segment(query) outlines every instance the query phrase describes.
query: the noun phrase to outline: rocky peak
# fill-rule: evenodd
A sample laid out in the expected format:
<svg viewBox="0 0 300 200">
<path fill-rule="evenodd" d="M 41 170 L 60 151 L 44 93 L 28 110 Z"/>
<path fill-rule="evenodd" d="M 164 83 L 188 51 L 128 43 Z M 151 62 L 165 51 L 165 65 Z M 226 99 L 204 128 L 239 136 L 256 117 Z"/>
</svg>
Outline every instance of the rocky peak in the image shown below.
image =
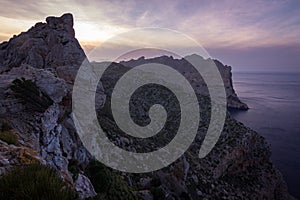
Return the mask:
<svg viewBox="0 0 300 200">
<path fill-rule="evenodd" d="M 65 14 L 60 17 L 48 17 L 45 23 L 38 23 L 27 31 L 15 36 L 8 41 L 0 44 L 0 125 L 1 120 L 8 124 L 15 131 L 9 134 L 18 135 L 18 143 L 21 147 L 7 148 L 7 143 L 0 143 L 0 173 L 3 173 L 14 165 L 22 164 L 19 149 L 24 149 L 29 152 L 36 152 L 31 157 L 38 161 L 51 166 L 57 169 L 63 179 L 75 188 L 81 198 L 94 196 L 95 192 L 89 180 L 83 173 L 82 168 L 88 164 L 91 157 L 90 153 L 86 150 L 77 135 L 73 120 L 70 115 L 71 111 L 71 93 L 73 84 L 78 70 L 86 58 L 85 54 L 79 43 L 75 37 L 73 26 L 73 18 L 72 14 Z M 78 172 L 75 174 L 69 170 L 74 162 L 78 163 Z M 19 158 L 14 162 L 6 162 L 10 155 Z M 102 87 L 100 82 L 98 88 Z M 84 64 L 89 65 L 88 61 Z M 103 102 L 103 99 L 98 102 Z"/>
<path fill-rule="evenodd" d="M 56 17 L 52 16 L 46 18 L 47 25 L 52 28 L 55 29 L 60 30 L 64 30 L 73 35 L 74 37 L 75 35 L 75 33 L 73 29 L 73 15 L 69 13 L 66 13 L 60 17 Z"/>
<path fill-rule="evenodd" d="M 73 18 L 72 14 L 65 14 L 60 17 L 48 17 L 46 20 L 47 23 L 38 23 L 27 31 L 15 36 L 8 41 L 0 44 L 0 74 L 11 70 L 12 68 L 21 66 L 23 64 L 29 65 L 35 68 L 51 70 L 57 76 L 64 79 L 69 83 L 73 83 L 77 70 L 86 58 L 85 54 L 79 43 L 75 37 L 75 33 L 73 27 Z"/>
</svg>

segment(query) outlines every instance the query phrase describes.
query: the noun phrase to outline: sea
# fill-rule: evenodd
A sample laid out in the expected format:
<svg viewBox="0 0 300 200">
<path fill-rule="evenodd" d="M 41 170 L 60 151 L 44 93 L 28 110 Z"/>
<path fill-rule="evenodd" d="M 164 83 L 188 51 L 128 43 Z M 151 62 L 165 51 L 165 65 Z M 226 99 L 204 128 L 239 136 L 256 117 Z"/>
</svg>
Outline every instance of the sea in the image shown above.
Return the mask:
<svg viewBox="0 0 300 200">
<path fill-rule="evenodd" d="M 238 73 L 233 73 L 233 82 L 234 88 L 241 101 L 245 102 L 250 108 L 248 111 L 231 111 L 231 114 L 234 118 L 256 131 L 265 138 L 267 142 L 271 145 L 272 154 L 271 159 L 275 165 L 281 172 L 288 186 L 290 194 L 299 199 L 300 199 L 300 73 L 271 73 L 263 72 L 256 73 L 252 72 L 250 73 L 240 72 Z"/>
</svg>

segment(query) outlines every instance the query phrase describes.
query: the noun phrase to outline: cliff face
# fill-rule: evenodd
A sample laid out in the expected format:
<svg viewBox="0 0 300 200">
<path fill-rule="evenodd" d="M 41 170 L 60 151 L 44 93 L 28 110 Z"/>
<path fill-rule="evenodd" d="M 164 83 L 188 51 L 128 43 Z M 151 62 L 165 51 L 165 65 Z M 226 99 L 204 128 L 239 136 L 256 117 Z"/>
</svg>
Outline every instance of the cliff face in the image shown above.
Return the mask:
<svg viewBox="0 0 300 200">
<path fill-rule="evenodd" d="M 28 31 L 14 37 L 7 42 L 0 44 L 0 139 L 0 174 L 6 173 L 13 166 L 37 162 L 49 165 L 57 169 L 63 179 L 71 185 L 78 193 L 81 199 L 96 195 L 95 190 L 90 180 L 84 172 L 92 157 L 82 144 L 78 136 L 71 115 L 71 98 L 72 86 L 77 71 L 85 58 L 85 54 L 74 36 L 72 15 L 66 14 L 61 17 L 50 17 L 46 19 L 46 23 L 38 23 Z M 280 174 L 272 164 L 270 160 L 270 151 L 264 139 L 255 132 L 228 116 L 221 136 L 216 146 L 210 154 L 203 159 L 198 159 L 198 152 L 209 122 L 210 108 L 206 98 L 199 93 L 200 104 L 205 106 L 202 111 L 203 120 L 200 125 L 196 139 L 187 152 L 173 164 L 163 169 L 147 174 L 121 174 L 112 170 L 109 174 L 121 175 L 136 196 L 146 199 L 221 199 L 290 199 L 287 188 Z M 136 60 L 119 64 L 115 64 L 119 70 L 113 71 L 102 79 L 103 87 L 100 81 L 96 97 L 99 104 L 104 105 L 102 109 L 98 110 L 100 124 L 114 143 L 119 146 L 130 151 L 136 151 L 140 149 L 150 150 L 169 141 L 172 135 L 167 135 L 142 143 L 123 134 L 117 127 L 108 111 L 109 101 L 105 101 L 106 94 L 109 100 L 112 89 L 113 82 L 128 69 L 124 65 L 130 66 L 139 64 Z M 217 63 L 217 67 L 224 69 L 224 81 L 228 95 L 235 97 L 230 77 L 230 68 Z M 178 69 L 186 65 L 185 61 L 164 57 L 155 59 L 159 63 L 172 62 Z M 138 93 L 151 104 L 157 100 L 154 94 L 155 90 L 142 90 Z M 133 117 L 139 117 L 142 121 L 147 119 L 146 111 L 138 105 L 133 111 Z M 4 133 L 12 135 L 16 138 L 14 142 L 2 138 Z M 176 102 L 171 100 L 167 106 L 170 111 L 174 110 Z M 178 116 L 172 116 L 171 121 L 178 123 Z M 111 186 L 116 191 L 120 190 L 119 186 Z M 238 107 L 242 105 L 232 103 L 232 107 Z M 161 92 L 162 96 L 169 93 Z M 137 96 L 136 101 L 142 100 Z M 107 192 L 101 191 L 107 196 Z"/>
<path fill-rule="evenodd" d="M 159 57 L 146 59 L 142 57 L 136 60 L 123 61 L 119 63 L 128 67 L 134 67 L 142 64 L 151 63 L 158 63 L 170 66 L 177 70 L 187 78 L 187 80 L 190 80 L 193 87 L 197 93 L 204 95 L 208 95 L 207 87 L 204 81 L 200 75 L 194 70 L 192 66 L 185 58 L 179 59 L 175 59 L 172 57 L 164 56 Z M 244 103 L 240 101 L 237 95 L 234 90 L 232 80 L 231 66 L 223 65 L 219 60 L 213 60 L 219 71 L 223 79 L 224 85 L 226 91 L 227 99 L 227 104 L 228 108 L 234 109 L 247 110 L 248 106 Z M 204 63 L 205 59 L 202 58 Z M 198 56 L 196 55 L 190 55 L 193 56 Z"/>
<path fill-rule="evenodd" d="M 20 147 L 14 147 L 8 146 L 1 141 L 0 146 L 0 171 L 3 173 L 14 165 L 25 164 L 19 152 L 21 148 L 28 149 L 24 152 L 35 152 L 28 156 L 28 162 L 31 162 L 30 156 L 36 158 L 43 163 L 55 167 L 60 173 L 64 180 L 71 184 L 79 193 L 81 197 L 93 196 L 95 193 L 93 187 L 87 177 L 81 171 L 77 179 L 72 179 L 72 174 L 69 170 L 73 160 L 77 161 L 82 170 L 88 163 L 91 157 L 82 144 L 78 137 L 72 120 L 70 116 L 71 110 L 71 89 L 78 69 L 86 57 L 84 52 L 75 37 L 73 27 L 73 18 L 71 14 L 66 14 L 60 17 L 48 17 L 45 23 L 38 23 L 26 32 L 14 37 L 7 42 L 0 44 L 0 108 L 1 124 L 8 124 L 11 128 L 12 134 L 17 135 Z M 99 98 L 104 98 L 100 91 Z M 105 99 L 98 99 L 100 103 Z"/>
<path fill-rule="evenodd" d="M 128 182 L 139 190 L 136 192 L 145 199 L 157 199 L 161 198 L 172 199 L 247 199 L 294 199 L 289 194 L 285 183 L 279 171 L 275 168 L 270 160 L 271 153 L 268 145 L 262 136 L 242 124 L 229 116 L 226 117 L 225 125 L 221 135 L 216 145 L 210 153 L 203 159 L 198 159 L 198 153 L 206 133 L 210 119 L 210 100 L 201 89 L 197 94 L 199 102 L 201 119 L 197 135 L 189 150 L 179 159 L 176 162 L 165 168 L 148 174 L 127 174 Z M 129 151 L 138 152 L 148 152 L 156 150 L 169 143 L 173 138 L 177 130 L 175 124 L 180 124 L 180 116 L 176 114 L 180 109 L 170 91 L 154 86 L 145 87 L 137 91 L 130 101 L 130 115 L 136 122 L 141 124 L 149 122 L 149 116 L 147 112 L 149 105 L 153 105 L 158 102 L 161 102 L 170 117 L 166 122 L 169 127 L 167 131 L 162 131 L 155 136 L 143 141 L 130 136 L 120 130 L 115 122 L 110 109 L 110 99 L 114 86 L 121 76 L 135 66 L 149 62 L 163 63 L 167 65 L 182 67 L 181 60 L 175 60 L 168 57 L 165 56 L 146 60 L 142 58 L 133 61 L 117 63 L 113 63 L 101 79 L 107 99 L 103 108 L 98 111 L 101 126 L 107 133 L 107 135 L 114 144 Z M 96 67 L 101 67 L 101 63 L 93 63 Z M 200 83 L 191 83 L 196 87 Z"/>
</svg>

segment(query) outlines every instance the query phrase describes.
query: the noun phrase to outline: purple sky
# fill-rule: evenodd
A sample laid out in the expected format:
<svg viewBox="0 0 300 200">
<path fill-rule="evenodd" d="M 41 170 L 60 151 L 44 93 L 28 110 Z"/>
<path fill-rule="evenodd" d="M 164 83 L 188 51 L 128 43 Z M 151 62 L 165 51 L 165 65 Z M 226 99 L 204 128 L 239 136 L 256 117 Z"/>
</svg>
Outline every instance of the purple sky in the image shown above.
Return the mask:
<svg viewBox="0 0 300 200">
<path fill-rule="evenodd" d="M 225 64 L 233 66 L 233 71 L 273 71 L 300 72 L 300 0 L 255 0 L 251 1 L 241 0 L 227 0 L 223 1 L 209 0 L 200 1 L 196 0 L 182 0 L 164 1 L 160 0 L 146 1 L 131 0 L 127 1 L 105 1 L 69 0 L 63 1 L 29 0 L 25 2 L 20 0 L 4 1 L 0 0 L 0 41 L 8 40 L 12 35 L 26 30 L 39 21 L 44 21 L 46 16 L 52 15 L 59 16 L 69 11 L 74 14 L 76 36 L 87 51 L 100 44 L 114 35 L 140 27 L 155 27 L 172 29 L 188 35 L 194 39 L 204 47 L 213 58 L 217 58 Z M 179 48 L 188 48 L 182 41 L 173 41 L 171 45 L 175 45 Z M 158 34 L 157 39 L 161 39 Z"/>
</svg>

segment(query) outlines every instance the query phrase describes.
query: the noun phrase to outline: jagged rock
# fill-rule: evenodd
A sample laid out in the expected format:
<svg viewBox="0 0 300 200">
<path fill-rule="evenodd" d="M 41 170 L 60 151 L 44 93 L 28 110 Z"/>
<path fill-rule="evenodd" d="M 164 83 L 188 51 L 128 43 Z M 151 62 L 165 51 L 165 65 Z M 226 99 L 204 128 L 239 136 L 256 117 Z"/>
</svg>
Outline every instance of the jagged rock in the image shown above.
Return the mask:
<svg viewBox="0 0 300 200">
<path fill-rule="evenodd" d="M 52 69 L 57 76 L 64 79 L 68 83 L 73 84 L 77 71 L 82 63 L 86 59 L 86 55 L 75 37 L 75 33 L 73 27 L 73 18 L 71 14 L 65 14 L 60 17 L 48 17 L 46 20 L 47 23 L 38 23 L 26 32 L 23 32 L 19 35 L 11 39 L 7 42 L 0 44 L 0 55 L 4 55 L 0 57 L 0 74 L 13 68 L 19 67 L 23 64 L 29 65 L 35 68 L 44 69 Z"/>
<path fill-rule="evenodd" d="M 293 199 L 288 193 L 286 185 L 277 169 L 272 164 L 270 160 L 270 149 L 264 138 L 252 130 L 246 127 L 229 116 L 227 116 L 223 131 L 216 145 L 210 153 L 203 159 L 198 159 L 198 153 L 207 130 L 208 125 L 210 121 L 210 105 L 207 101 L 207 98 L 197 92 L 199 103 L 202 107 L 201 115 L 202 121 L 196 137 L 189 150 L 179 159 L 174 163 L 167 167 L 149 174 L 131 175 L 132 184 L 137 186 L 140 189 L 142 198 L 148 198 L 148 190 L 153 195 L 162 195 L 166 198 L 171 199 L 248 199 L 250 194 L 252 199 Z M 131 152 L 131 145 L 125 145 L 119 141 L 124 141 L 123 136 L 133 144 L 137 152 L 147 152 L 156 150 L 158 144 L 167 144 L 174 135 L 168 135 L 168 133 L 159 133 L 159 137 L 150 139 L 143 143 L 139 140 L 124 134 L 117 126 L 109 110 L 110 103 L 107 103 L 104 107 L 97 112 L 100 117 L 100 123 L 110 139 L 117 145 Z M 146 104 L 153 105 L 159 102 L 163 105 L 166 110 L 168 115 L 176 110 L 176 103 L 168 92 L 163 90 L 158 93 L 158 89 L 151 89 L 147 88 L 136 93 L 131 103 L 132 107 L 130 114 L 133 119 L 142 122 L 149 122 L 148 111 L 148 107 L 142 107 Z M 112 63 L 112 69 L 108 69 L 107 76 L 103 75 L 102 80 L 105 92 L 109 99 L 116 80 L 124 73 L 130 69 L 129 65 L 124 66 L 125 61 L 120 64 Z M 164 57 L 154 58 L 156 63 L 161 61 L 168 60 L 177 68 L 181 67 L 180 63 L 185 61 L 178 60 L 174 61 L 171 57 L 167 59 Z M 176 124 L 180 124 L 180 117 L 172 116 L 169 120 Z M 156 176 L 160 180 L 154 185 L 152 184 Z M 147 62 L 152 62 L 150 58 Z M 93 63 L 97 65 L 100 63 Z"/>
<path fill-rule="evenodd" d="M 79 163 L 78 167 L 83 167 L 87 165 L 92 157 L 89 152 L 85 149 L 78 136 L 73 122 L 70 116 L 71 110 L 71 98 L 72 86 L 78 70 L 85 59 L 84 65 L 89 65 L 84 52 L 75 37 L 75 33 L 73 27 L 73 18 L 71 14 L 65 14 L 60 17 L 48 17 L 45 23 L 38 23 L 27 31 L 15 36 L 8 41 L 0 44 L 0 116 L 6 120 L 9 124 L 19 132 L 20 138 L 20 148 L 30 148 L 35 151 L 44 163 L 53 167 L 59 171 L 62 178 L 79 192 L 81 198 L 84 198 L 96 195 L 92 185 L 86 176 L 80 174 L 77 180 L 73 180 L 72 175 L 68 168 L 70 160 L 75 160 Z M 2 164 L 12 166 L 19 163 L 12 162 L 7 154 L 1 153 L 15 150 L 11 147 L 6 151 L 1 147 L 0 155 L 5 155 L 0 158 Z M 101 107 L 105 98 L 102 87 L 101 82 L 98 85 L 98 103 Z M 48 104 L 45 104 L 43 109 L 33 109 L 32 105 L 37 105 L 44 95 L 44 99 L 50 98 Z M 18 83 L 17 87 L 24 85 L 20 90 L 16 91 L 12 87 L 13 83 Z M 22 90 L 23 96 L 15 93 Z M 0 170 L 1 174 L 5 170 Z"/>
<path fill-rule="evenodd" d="M 175 59 L 171 56 L 162 56 L 154 58 L 145 59 L 145 57 L 140 57 L 139 59 L 126 61 L 121 61 L 120 64 L 129 67 L 133 67 L 148 63 L 157 63 L 162 64 L 173 67 L 173 68 L 178 70 L 182 74 L 186 76 L 186 77 L 191 83 L 196 92 L 202 95 L 209 95 L 204 81 L 198 73 L 199 72 L 193 71 L 191 64 L 187 60 L 192 57 L 196 57 L 202 59 L 204 64 L 210 61 L 210 59 L 206 60 L 198 55 L 193 54 L 182 59 Z M 232 78 L 231 67 L 223 64 L 217 60 L 213 60 L 219 71 L 223 80 L 226 93 L 227 97 L 227 104 L 229 108 L 247 110 L 248 106 L 244 103 L 240 101 L 237 95 L 234 90 L 232 82 Z M 115 65 L 116 68 L 119 68 L 115 71 L 121 70 L 122 66 Z M 95 65 L 98 63 L 92 63 Z"/>
<path fill-rule="evenodd" d="M 45 163 L 45 161 L 36 150 L 25 146 L 17 146 L 12 144 L 8 144 L 0 139 L 0 174 L 2 174 L 9 170 L 14 166 L 27 164 L 32 163 Z M 17 134 L 15 130 L 11 130 L 11 131 L 15 132 L 11 134 Z"/>
<path fill-rule="evenodd" d="M 52 101 L 56 103 L 60 103 L 67 94 L 67 87 L 65 81 L 61 79 L 56 77 L 50 72 L 45 70 L 39 69 L 34 68 L 28 65 L 24 65 L 13 69 L 0 75 L 1 79 L 0 80 L 0 88 L 2 88 L 2 94 L 0 94 L 1 98 L 0 103 L 0 107 L 2 108 L 2 112 L 0 114 L 4 115 L 8 113 L 16 113 L 24 109 L 24 105 L 21 104 L 18 100 L 11 97 L 12 92 L 9 92 L 8 89 L 12 84 L 14 80 L 18 79 L 23 78 L 27 80 L 31 80 L 34 84 L 50 97 Z"/>
<path fill-rule="evenodd" d="M 76 181 L 75 182 L 75 190 L 79 193 L 79 197 L 82 199 L 89 198 L 87 197 L 92 197 L 96 196 L 96 192 L 95 192 L 92 184 L 88 178 L 82 174 L 78 174 L 78 177 Z"/>
<path fill-rule="evenodd" d="M 74 37 L 75 37 L 75 33 L 73 27 L 73 18 L 72 14 L 68 14 L 70 13 L 62 15 L 60 18 L 59 18 L 51 16 L 46 18 L 46 21 L 49 26 L 50 27 L 54 29 L 59 29 L 57 30 L 65 31 L 72 35 Z"/>
</svg>

